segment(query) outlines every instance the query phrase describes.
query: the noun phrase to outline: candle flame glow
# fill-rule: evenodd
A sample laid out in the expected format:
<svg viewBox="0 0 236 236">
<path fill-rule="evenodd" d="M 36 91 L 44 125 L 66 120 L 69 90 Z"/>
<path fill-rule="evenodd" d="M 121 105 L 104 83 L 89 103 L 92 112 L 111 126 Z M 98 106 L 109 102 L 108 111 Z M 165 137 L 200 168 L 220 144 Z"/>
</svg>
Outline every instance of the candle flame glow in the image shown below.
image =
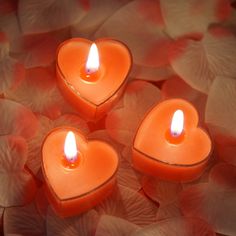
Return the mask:
<svg viewBox="0 0 236 236">
<path fill-rule="evenodd" d="M 184 124 L 184 114 L 182 110 L 176 110 L 174 113 L 173 117 L 172 118 L 171 126 L 170 131 L 171 129 L 171 135 L 175 137 L 177 137 L 181 135 L 183 130 Z"/>
<path fill-rule="evenodd" d="M 86 67 L 87 73 L 91 74 L 92 73 L 96 72 L 98 70 L 100 62 L 99 64 L 99 56 L 98 49 L 95 43 L 93 43 L 90 48 L 86 64 Z"/>
<path fill-rule="evenodd" d="M 78 154 L 76 142 L 75 136 L 73 132 L 71 131 L 69 131 L 66 136 L 65 142 L 64 145 L 64 153 L 66 158 L 69 162 L 73 163 L 77 160 L 78 156 Z"/>
</svg>

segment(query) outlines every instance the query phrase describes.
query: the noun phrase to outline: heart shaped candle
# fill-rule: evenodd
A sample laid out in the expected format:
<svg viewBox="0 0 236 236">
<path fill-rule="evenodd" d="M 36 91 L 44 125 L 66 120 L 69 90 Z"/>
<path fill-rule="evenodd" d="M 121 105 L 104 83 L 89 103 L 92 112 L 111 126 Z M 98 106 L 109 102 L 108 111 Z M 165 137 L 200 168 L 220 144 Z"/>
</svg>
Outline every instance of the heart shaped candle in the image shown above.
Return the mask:
<svg viewBox="0 0 236 236">
<path fill-rule="evenodd" d="M 111 146 L 104 142 L 96 140 L 87 140 L 79 131 L 74 128 L 66 127 L 61 127 L 51 131 L 45 139 L 42 149 L 42 166 L 45 179 L 48 198 L 54 209 L 58 214 L 63 217 L 75 215 L 88 210 L 99 203 L 111 193 L 115 183 L 115 175 L 118 165 L 118 156 L 116 152 Z"/>
<path fill-rule="evenodd" d="M 93 43 L 88 40 L 80 38 L 74 38 L 64 42 L 59 46 L 57 58 L 57 75 L 59 88 L 64 96 L 80 113 L 83 117 L 89 120 L 96 120 L 102 117 L 111 108 L 114 103 L 120 96 L 124 88 L 127 81 L 127 77 L 131 66 L 131 53 L 125 45 L 118 41 L 110 39 L 100 39 Z"/>
<path fill-rule="evenodd" d="M 172 100 L 167 100 L 157 105 L 146 115 L 136 134 L 133 146 L 133 154 L 132 158 L 134 167 L 140 171 L 150 175 L 159 177 L 163 179 L 174 181 L 189 181 L 199 177 L 206 166 L 211 149 L 211 142 L 209 137 L 205 131 L 198 127 L 198 115 L 194 107 L 186 101 L 179 99 L 170 99 Z"/>
</svg>

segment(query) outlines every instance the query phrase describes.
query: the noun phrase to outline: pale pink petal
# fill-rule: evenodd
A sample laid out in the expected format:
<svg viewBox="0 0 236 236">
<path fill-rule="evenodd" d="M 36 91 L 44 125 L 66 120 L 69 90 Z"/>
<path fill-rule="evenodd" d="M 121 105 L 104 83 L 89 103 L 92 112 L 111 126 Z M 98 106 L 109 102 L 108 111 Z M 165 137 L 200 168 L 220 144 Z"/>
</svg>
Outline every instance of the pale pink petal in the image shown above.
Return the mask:
<svg viewBox="0 0 236 236">
<path fill-rule="evenodd" d="M 123 98 L 123 108 L 115 109 L 110 112 L 107 117 L 106 122 L 106 128 L 110 136 L 115 140 L 127 146 L 131 145 L 137 128 L 143 117 L 148 110 L 156 103 L 160 100 L 160 90 L 152 84 L 146 82 L 140 81 L 133 81 L 128 85 Z"/>
<path fill-rule="evenodd" d="M 51 118 L 58 117 L 61 113 L 62 108 L 65 103 L 63 98 L 60 93 L 55 80 L 55 74 L 48 69 L 44 68 L 36 67 L 37 68 L 28 69 L 27 71 L 25 80 L 22 83 L 17 89 L 13 91 L 11 90 L 6 93 L 6 98 L 16 101 L 28 107 L 34 112 L 46 115 Z"/>
<path fill-rule="evenodd" d="M 168 204 L 172 202 L 176 199 L 178 195 L 182 190 L 182 185 L 178 183 L 174 183 L 165 181 L 158 179 L 153 178 L 144 176 L 142 180 L 142 186 L 145 193 L 154 201 L 160 204 L 160 205 L 164 205 Z"/>
<path fill-rule="evenodd" d="M 119 40 L 125 43 L 129 47 L 131 51 L 133 56 L 134 64 L 142 65 L 147 66 L 164 66 L 168 64 L 167 50 L 166 49 L 169 45 L 171 41 L 167 35 L 162 31 L 162 27 L 157 23 L 160 17 L 159 6 L 159 2 L 154 0 L 147 1 L 143 0 L 135 0 L 137 1 L 132 1 L 117 11 L 97 30 L 95 34 L 95 38 L 106 37 L 111 37 Z M 147 15 L 148 16 L 153 19 L 147 19 Z M 156 15 L 154 13 L 156 9 Z"/>
<path fill-rule="evenodd" d="M 0 112 L 1 116 L 0 129 L 0 135 L 4 135 L 11 134 L 23 136 L 24 138 L 28 139 L 32 138 L 37 131 L 38 127 L 38 121 L 34 114 L 28 109 L 20 104 L 6 99 L 1 99 L 0 97 Z"/>
<path fill-rule="evenodd" d="M 46 226 L 47 228 L 47 236 L 53 236 L 57 235 L 64 236 L 79 236 L 77 235 L 86 236 L 90 236 L 94 234 L 98 220 L 98 216 L 95 210 L 91 210 L 85 213 L 78 216 L 67 218 L 61 218 L 55 214 L 51 208 L 49 208 L 47 216 Z"/>
<path fill-rule="evenodd" d="M 200 123 L 204 121 L 205 107 L 206 105 L 207 97 L 205 94 L 198 91 L 194 89 L 190 86 L 183 80 L 179 77 L 178 76 L 174 76 L 172 77 L 166 81 L 164 83 L 162 87 L 161 93 L 163 100 L 175 98 L 181 98 L 188 101 L 194 105 L 194 106 L 198 111 Z"/>
<path fill-rule="evenodd" d="M 3 92 L 8 89 L 13 89 L 17 87 L 24 78 L 25 76 L 25 69 L 23 65 L 16 60 L 9 56 L 9 50 L 10 45 L 7 37 L 5 33 L 0 31 L 0 76 L 1 80 L 0 85 L 0 92 Z M 1 29 L 1 24 L 0 27 Z"/>
<path fill-rule="evenodd" d="M 111 111 L 106 118 L 106 128 L 109 134 L 113 139 L 122 144 L 130 146 L 134 137 L 136 128 L 138 122 L 132 111 L 125 110 L 125 108 L 122 108 Z M 129 118 L 129 119 L 126 118 L 130 117 Z"/>
<path fill-rule="evenodd" d="M 97 209 L 100 214 L 106 214 L 116 216 L 127 220 L 136 225 L 143 226 L 156 222 L 156 215 L 157 209 L 156 205 L 151 202 L 150 200 L 143 195 L 131 189 L 124 187 L 120 186 L 111 196 L 100 204 Z"/>
<path fill-rule="evenodd" d="M 92 34 L 97 30 L 99 26 L 105 22 L 114 13 L 120 8 L 124 5 L 130 1 L 128 0 L 123 0 L 119 1 L 115 0 L 87 0 L 88 4 L 89 11 L 88 12 L 83 18 L 83 19 L 75 23 L 71 28 L 71 32 L 73 37 L 84 37 L 86 38 L 91 37 Z"/>
<path fill-rule="evenodd" d="M 14 89 L 19 86 L 19 85 L 21 82 L 25 77 L 25 69 L 23 65 L 16 60 L 8 56 L 4 57 L 6 58 L 1 59 L 0 66 L 0 74 L 1 80 L 0 87 L 0 91 L 3 92 L 8 89 Z"/>
<path fill-rule="evenodd" d="M 160 208 L 159 206 L 158 211 L 156 217 L 158 221 L 171 218 L 178 217 L 182 216 L 182 215 L 178 201 L 177 200 L 175 201 L 170 203 L 166 205 L 160 205 Z"/>
<path fill-rule="evenodd" d="M 151 225 L 139 230 L 131 236 L 174 236 L 178 235 L 185 236 L 215 236 L 215 232 L 212 230 L 211 226 L 202 220 L 196 218 L 176 217 L 178 218 L 173 218 L 161 221 L 155 224 Z"/>
<path fill-rule="evenodd" d="M 55 60 L 56 51 L 60 43 L 61 43 L 69 37 L 70 37 L 68 30 L 62 29 L 64 30 L 55 31 L 47 33 L 41 34 L 37 34 L 24 36 L 23 35 L 21 39 L 22 43 L 21 49 L 18 54 L 14 56 L 24 64 L 26 68 L 41 67 L 39 66 L 46 67 L 52 65 L 52 64 Z"/>
<path fill-rule="evenodd" d="M 170 77 L 175 73 L 172 68 L 168 67 L 170 66 L 160 67 L 151 67 L 138 65 L 134 64 L 130 73 L 130 77 L 132 78 L 146 80 L 152 82 L 154 82 L 168 79 Z"/>
<path fill-rule="evenodd" d="M 27 155 L 27 145 L 25 139 L 21 137 L 17 136 L 0 136 L 0 177 L 1 181 L 0 190 L 0 205 L 6 207 L 26 204 L 28 202 L 32 200 L 35 194 L 36 190 L 36 183 L 31 175 L 24 167 L 26 161 Z"/>
<path fill-rule="evenodd" d="M 39 127 L 37 132 L 35 136 L 32 138 L 28 140 L 28 152 L 27 165 L 32 172 L 36 175 L 40 169 L 41 167 L 41 149 L 43 142 L 43 141 L 47 134 L 54 127 L 53 125 L 53 121 L 48 118 L 44 116 L 38 116 L 39 123 Z"/>
<path fill-rule="evenodd" d="M 28 235 L 35 236 L 44 236 L 46 235 L 45 224 L 42 217 L 38 213 L 34 203 L 21 207 L 16 207 L 6 208 L 4 214 L 4 235 L 19 235 L 17 234 L 24 236 Z"/>
<path fill-rule="evenodd" d="M 169 55 L 172 67 L 178 75 L 186 81 L 189 85 L 198 90 L 205 93 L 208 93 L 213 81 L 216 76 L 227 76 L 234 77 L 236 72 L 235 66 L 234 66 L 236 58 L 236 36 L 232 32 L 225 28 L 217 26 L 211 26 L 208 30 L 201 41 L 196 41 L 189 39 L 179 39 L 174 43 L 172 45 L 169 50 Z"/>
<path fill-rule="evenodd" d="M 178 39 L 172 46 L 169 51 L 169 55 L 171 64 L 175 72 L 188 84 L 193 88 L 200 91 L 204 93 L 208 93 L 210 87 L 213 81 L 215 76 L 213 72 L 211 71 L 209 67 L 207 55 L 205 51 L 204 46 L 201 41 L 196 41 L 189 39 L 182 38 L 184 39 Z"/>
<path fill-rule="evenodd" d="M 119 164 L 119 168 L 117 174 L 117 181 L 119 185 L 127 187 L 136 191 L 138 191 L 142 188 L 140 182 L 140 174 L 135 171 L 129 162 L 126 161 L 121 159 Z"/>
<path fill-rule="evenodd" d="M 60 29 L 68 26 L 80 20 L 84 16 L 85 12 L 80 2 L 75 0 L 70 1 L 62 0 L 63 1 L 52 0 L 48 1 L 48 0 L 39 1 L 35 0 L 20 0 L 18 4 L 18 14 L 21 27 L 24 34 L 28 34 L 41 33 Z"/>
<path fill-rule="evenodd" d="M 183 35 L 200 34 L 205 32 L 210 24 L 213 23 L 219 22 L 226 19 L 230 14 L 230 4 L 228 0 L 210 0 L 206 1 L 192 0 L 185 1 L 185 0 L 174 1 L 170 0 L 160 0 L 162 13 L 163 15 L 164 21 L 166 25 L 166 29 L 168 34 L 173 37 L 178 37 Z"/>
<path fill-rule="evenodd" d="M 203 39 L 203 43 L 209 63 L 209 67 L 214 74 L 216 75 L 234 77 L 236 73 L 235 63 L 236 57 L 236 35 L 230 30 L 229 29 L 217 26 L 213 26 L 211 27 L 210 27 L 207 33 Z"/>
<path fill-rule="evenodd" d="M 233 166 L 225 163 L 219 163 L 212 168 L 210 173 L 209 178 L 210 183 L 216 184 L 218 186 L 225 189 L 236 189 L 236 167 Z"/>
<path fill-rule="evenodd" d="M 68 126 L 73 127 L 78 129 L 85 135 L 89 133 L 89 128 L 86 122 L 78 116 L 73 114 L 65 114 L 61 116 L 60 117 L 53 121 L 53 125 L 56 129 L 56 127 L 64 126 Z"/>
<path fill-rule="evenodd" d="M 91 139 L 98 139 L 108 143 L 114 147 L 119 154 L 123 146 L 120 144 L 116 142 L 112 139 L 111 138 L 108 133 L 107 130 L 96 130 L 94 131 L 90 133 L 89 132 L 88 138 Z"/>
<path fill-rule="evenodd" d="M 236 227 L 235 223 L 236 213 L 236 190 L 225 190 L 214 184 L 209 184 L 205 183 L 203 184 L 197 184 L 185 189 L 181 197 L 181 209 L 186 216 L 195 217 L 201 218 L 207 222 L 213 227 L 216 232 L 232 236 L 236 235 Z"/>
<path fill-rule="evenodd" d="M 215 80 L 209 92 L 209 94 L 206 107 L 205 120 L 212 134 L 216 139 L 219 143 L 226 142 L 230 142 L 236 140 L 236 125 L 235 127 L 236 120 L 236 102 L 235 98 L 236 94 L 236 80 L 231 78 L 224 77 L 219 76 Z"/>
<path fill-rule="evenodd" d="M 111 216 L 107 215 L 102 215 L 98 223 L 95 236 L 129 236 L 139 228 L 138 226 L 125 220 L 121 218 Z"/>
<path fill-rule="evenodd" d="M 10 51 L 13 52 L 18 52 L 22 46 L 20 38 L 21 36 L 21 32 L 18 20 L 16 13 L 14 9 L 10 9 L 15 6 L 11 6 L 11 4 L 9 0 L 6 0 L 3 4 L 1 0 L 1 4 L 0 8 L 3 7 L 6 9 L 0 9 L 0 28 L 6 35 L 9 41 L 10 45 Z M 1 14 L 2 11 L 9 11 L 4 13 Z M 5 8 L 4 6 L 5 4 Z"/>
</svg>

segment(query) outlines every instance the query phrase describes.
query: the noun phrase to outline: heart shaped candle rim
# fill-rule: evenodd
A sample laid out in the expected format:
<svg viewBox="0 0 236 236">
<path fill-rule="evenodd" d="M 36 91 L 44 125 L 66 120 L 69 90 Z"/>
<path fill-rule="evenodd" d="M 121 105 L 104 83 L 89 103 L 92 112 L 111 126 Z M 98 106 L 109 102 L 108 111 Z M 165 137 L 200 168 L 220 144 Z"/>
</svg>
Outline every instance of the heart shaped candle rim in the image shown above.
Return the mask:
<svg viewBox="0 0 236 236">
<path fill-rule="evenodd" d="M 198 115 L 196 109 L 187 101 L 180 99 L 169 99 L 153 107 L 143 120 L 139 127 L 135 137 L 133 146 L 135 150 L 152 159 L 167 164 L 181 166 L 193 166 L 205 161 L 209 156 L 211 149 L 211 141 L 208 135 L 205 131 L 198 127 Z M 178 109 L 182 110 L 184 114 L 184 134 L 183 141 L 177 144 L 171 144 L 166 138 L 166 134 L 170 126 L 173 114 Z M 185 158 L 189 156 L 190 154 L 192 158 Z M 192 139 L 196 140 L 194 143 Z M 173 104 L 170 107 L 169 104 Z"/>
<path fill-rule="evenodd" d="M 43 171 L 46 181 L 51 192 L 60 200 L 67 200 L 84 196 L 92 192 L 101 187 L 111 180 L 116 175 L 118 164 L 118 157 L 116 151 L 108 144 L 104 142 L 96 140 L 87 140 L 77 129 L 70 127 L 61 127 L 54 129 L 46 136 L 42 150 L 42 156 L 43 164 L 42 162 Z M 65 168 L 63 165 L 64 143 L 66 135 L 68 131 L 72 131 L 75 135 L 78 150 L 81 154 L 78 166 L 72 169 Z M 104 169 L 103 166 L 110 167 L 101 173 L 100 168 Z M 95 153 L 102 153 L 102 155 L 92 155 Z"/>
<path fill-rule="evenodd" d="M 89 40 L 81 38 L 73 38 L 62 43 L 59 47 L 57 55 L 57 65 L 59 72 L 64 79 L 64 81 L 73 92 L 91 104 L 98 106 L 104 103 L 117 92 L 122 85 L 127 81 L 127 77 L 131 67 L 132 59 L 129 49 L 122 43 L 116 40 L 105 38 L 96 40 L 95 42 L 97 46 L 99 54 L 100 66 L 101 72 L 99 76 L 100 78 L 94 82 L 88 82 L 81 77 L 81 69 L 86 63 L 90 48 L 93 42 Z"/>
</svg>

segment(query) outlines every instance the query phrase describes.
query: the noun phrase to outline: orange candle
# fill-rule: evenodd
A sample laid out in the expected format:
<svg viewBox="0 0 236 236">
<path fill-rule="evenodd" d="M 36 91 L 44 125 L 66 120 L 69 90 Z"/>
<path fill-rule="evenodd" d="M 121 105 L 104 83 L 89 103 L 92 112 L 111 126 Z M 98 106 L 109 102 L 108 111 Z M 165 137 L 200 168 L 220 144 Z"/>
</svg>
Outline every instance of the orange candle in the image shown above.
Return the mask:
<svg viewBox="0 0 236 236">
<path fill-rule="evenodd" d="M 61 127 L 53 130 L 46 137 L 42 147 L 42 167 L 46 185 L 46 190 L 49 201 L 57 214 L 63 217 L 71 216 L 85 212 L 99 203 L 111 193 L 115 184 L 115 176 L 118 166 L 118 156 L 116 152 L 111 146 L 104 142 L 96 140 L 87 140 L 79 131 L 74 128 L 66 127 Z"/>
<path fill-rule="evenodd" d="M 131 66 L 131 53 L 125 45 L 118 41 L 110 39 L 102 39 L 96 40 L 94 44 L 88 40 L 80 38 L 73 38 L 62 43 L 59 47 L 57 57 L 57 78 L 59 87 L 63 95 L 80 113 L 83 118 L 90 120 L 96 120 L 104 116 L 107 112 L 119 98 L 124 88 L 127 81 L 127 77 Z"/>
<path fill-rule="evenodd" d="M 181 99 L 170 99 L 172 100 L 167 100 L 155 106 L 146 116 L 137 131 L 134 141 L 132 151 L 133 152 L 132 159 L 135 168 L 144 173 L 164 179 L 172 181 L 190 181 L 200 176 L 204 169 L 210 156 L 211 148 L 211 140 L 205 131 L 198 127 L 198 115 L 196 109 L 188 102 Z"/>
</svg>

